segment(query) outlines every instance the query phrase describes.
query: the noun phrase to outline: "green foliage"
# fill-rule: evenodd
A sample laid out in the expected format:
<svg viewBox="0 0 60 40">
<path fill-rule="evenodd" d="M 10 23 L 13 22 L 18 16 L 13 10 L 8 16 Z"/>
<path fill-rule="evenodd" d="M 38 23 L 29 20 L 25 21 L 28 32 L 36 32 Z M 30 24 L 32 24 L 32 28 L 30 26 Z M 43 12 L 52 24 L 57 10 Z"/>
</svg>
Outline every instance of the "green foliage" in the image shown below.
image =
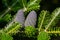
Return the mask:
<svg viewBox="0 0 60 40">
<path fill-rule="evenodd" d="M 28 37 L 32 37 L 35 36 L 36 30 L 33 26 L 29 26 L 25 27 L 25 33 Z"/>
<path fill-rule="evenodd" d="M 39 14 L 38 23 L 39 31 L 43 28 L 44 29 L 46 25 L 50 22 L 50 17 L 51 19 L 49 12 L 44 10 L 40 12 L 42 13 Z"/>
<path fill-rule="evenodd" d="M 3 3 L 9 8 L 14 11 L 16 11 L 22 8 L 23 9 L 25 10 L 23 11 L 28 11 L 35 10 L 39 9 L 40 5 L 39 4 L 41 0 L 28 0 L 30 1 L 26 0 L 3 0 Z M 11 2 L 11 3 L 8 2 L 12 1 Z M 27 3 L 27 1 L 28 1 L 28 2 Z"/>
<path fill-rule="evenodd" d="M 60 18 L 60 8 L 56 8 L 58 9 L 55 9 L 53 13 L 51 15 L 52 19 L 51 17 L 51 20 L 47 26 L 46 30 L 51 26 L 57 25 L 56 24 L 56 23 Z"/>
<path fill-rule="evenodd" d="M 15 4 L 12 8 L 13 11 L 16 11 L 25 7 L 23 6 L 26 5 L 26 0 L 17 0 L 14 2 Z"/>
<path fill-rule="evenodd" d="M 48 34 L 49 33 L 44 32 L 43 30 L 42 33 L 41 31 L 37 38 L 37 40 L 49 40 L 50 38 Z"/>
<path fill-rule="evenodd" d="M 5 15 L 1 18 L 0 19 L 1 20 L 3 20 L 7 22 L 11 21 L 11 14 L 7 14 Z"/>
<path fill-rule="evenodd" d="M 18 30 L 22 27 L 21 26 L 19 23 L 15 22 L 11 22 L 8 26 L 7 24 L 7 28 L 6 26 L 4 30 L 7 34 L 12 34 L 10 35 L 15 34 L 18 32 L 20 31 Z"/>
<path fill-rule="evenodd" d="M 40 5 L 39 4 L 41 0 L 30 0 L 28 3 L 27 7 L 27 11 L 30 10 L 35 10 L 39 9 Z"/>
<path fill-rule="evenodd" d="M 57 8 L 57 10 L 56 8 L 52 14 L 50 14 L 46 11 L 42 11 L 40 14 L 39 18 L 38 23 L 39 30 L 41 30 L 41 27 L 45 27 L 45 32 L 49 27 L 54 26 L 57 24 L 56 21 L 57 23 L 60 18 L 59 14 L 60 16 L 60 8 Z M 40 24 L 40 25 L 39 26 L 39 24 Z"/>
<path fill-rule="evenodd" d="M 40 15 L 39 15 L 39 18 L 38 18 L 38 30 L 39 30 L 39 33 L 42 31 L 48 32 L 47 33 L 54 33 L 54 34 L 60 33 L 59 28 L 58 29 L 54 28 L 54 26 L 58 26 L 56 25 L 59 22 L 59 19 L 60 19 L 60 8 L 57 8 L 52 12 L 52 14 L 49 14 L 49 12 L 48 11 L 44 11 L 45 10 L 41 11 Z M 45 37 L 44 36 L 41 36 L 43 33 L 39 34 L 41 38 L 37 40 L 48 40 L 48 38 L 44 39 Z M 48 37 L 48 36 L 45 36 Z M 44 34 L 46 34 L 44 33 Z M 38 38 L 39 38 L 39 37 Z M 44 38 L 43 37 L 44 37 Z"/>
<path fill-rule="evenodd" d="M 13 38 L 9 35 L 0 30 L 0 40 L 13 40 Z"/>
<path fill-rule="evenodd" d="M 9 22 L 11 19 L 11 14 L 7 14 L 2 18 L 6 21 Z"/>
<path fill-rule="evenodd" d="M 59 22 L 60 18 L 60 8 L 57 8 L 52 12 L 51 17 L 52 17 L 51 22 L 51 27 L 54 26 L 58 26 L 56 24 Z"/>
</svg>

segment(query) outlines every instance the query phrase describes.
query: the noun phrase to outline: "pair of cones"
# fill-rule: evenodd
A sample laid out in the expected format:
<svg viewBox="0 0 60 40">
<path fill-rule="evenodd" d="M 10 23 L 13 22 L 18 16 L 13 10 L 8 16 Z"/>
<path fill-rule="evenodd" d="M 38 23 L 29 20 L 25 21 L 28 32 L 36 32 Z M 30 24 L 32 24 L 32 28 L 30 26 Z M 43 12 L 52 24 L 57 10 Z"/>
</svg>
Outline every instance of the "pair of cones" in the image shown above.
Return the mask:
<svg viewBox="0 0 60 40">
<path fill-rule="evenodd" d="M 23 25 L 21 26 L 26 26 L 24 27 L 29 26 L 34 26 L 35 27 L 37 19 L 37 15 L 35 11 L 31 11 L 28 15 L 26 19 L 25 20 L 24 12 L 21 8 L 20 11 L 19 9 L 16 15 L 14 20 L 19 23 Z"/>
</svg>

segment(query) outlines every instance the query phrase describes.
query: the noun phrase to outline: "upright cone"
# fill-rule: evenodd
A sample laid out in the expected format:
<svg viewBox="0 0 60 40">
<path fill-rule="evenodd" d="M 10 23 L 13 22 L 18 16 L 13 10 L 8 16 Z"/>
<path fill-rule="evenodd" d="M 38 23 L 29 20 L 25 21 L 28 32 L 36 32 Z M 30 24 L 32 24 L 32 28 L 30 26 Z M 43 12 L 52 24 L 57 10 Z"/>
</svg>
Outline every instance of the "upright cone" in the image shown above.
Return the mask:
<svg viewBox="0 0 60 40">
<path fill-rule="evenodd" d="M 25 22 L 25 26 L 35 26 L 36 25 L 37 15 L 35 11 L 31 11 L 27 17 Z"/>
<path fill-rule="evenodd" d="M 21 8 L 20 11 L 19 9 L 14 20 L 15 21 L 23 25 L 21 26 L 24 26 L 25 17 L 24 16 L 24 12 Z"/>
</svg>

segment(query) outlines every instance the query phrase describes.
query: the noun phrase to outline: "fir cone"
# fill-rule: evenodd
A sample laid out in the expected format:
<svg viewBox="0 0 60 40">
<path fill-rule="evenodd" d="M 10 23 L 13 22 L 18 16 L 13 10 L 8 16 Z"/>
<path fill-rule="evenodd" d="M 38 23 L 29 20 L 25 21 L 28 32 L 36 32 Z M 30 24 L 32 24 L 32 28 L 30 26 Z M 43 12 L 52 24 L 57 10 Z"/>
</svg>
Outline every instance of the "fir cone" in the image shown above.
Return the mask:
<svg viewBox="0 0 60 40">
<path fill-rule="evenodd" d="M 23 25 L 21 26 L 24 26 L 25 17 L 24 16 L 24 12 L 21 8 L 20 11 L 19 9 L 14 20 L 19 23 Z"/>
<path fill-rule="evenodd" d="M 35 11 L 31 11 L 27 17 L 27 18 L 24 25 L 27 26 L 35 26 L 36 24 L 37 15 Z"/>
</svg>

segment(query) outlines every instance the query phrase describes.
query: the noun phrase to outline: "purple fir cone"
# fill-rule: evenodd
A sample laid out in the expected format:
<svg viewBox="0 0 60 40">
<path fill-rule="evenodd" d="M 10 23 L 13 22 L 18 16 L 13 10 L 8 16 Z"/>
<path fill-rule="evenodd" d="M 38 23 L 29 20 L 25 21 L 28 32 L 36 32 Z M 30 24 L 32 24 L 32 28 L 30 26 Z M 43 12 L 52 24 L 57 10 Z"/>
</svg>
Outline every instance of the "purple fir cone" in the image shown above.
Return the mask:
<svg viewBox="0 0 60 40">
<path fill-rule="evenodd" d="M 14 20 L 19 23 L 23 25 L 21 26 L 24 26 L 25 17 L 24 16 L 24 12 L 21 8 L 20 11 L 19 9 Z"/>
<path fill-rule="evenodd" d="M 35 11 L 31 11 L 27 17 L 27 18 L 24 25 L 27 26 L 35 26 L 36 25 L 37 15 Z"/>
</svg>

